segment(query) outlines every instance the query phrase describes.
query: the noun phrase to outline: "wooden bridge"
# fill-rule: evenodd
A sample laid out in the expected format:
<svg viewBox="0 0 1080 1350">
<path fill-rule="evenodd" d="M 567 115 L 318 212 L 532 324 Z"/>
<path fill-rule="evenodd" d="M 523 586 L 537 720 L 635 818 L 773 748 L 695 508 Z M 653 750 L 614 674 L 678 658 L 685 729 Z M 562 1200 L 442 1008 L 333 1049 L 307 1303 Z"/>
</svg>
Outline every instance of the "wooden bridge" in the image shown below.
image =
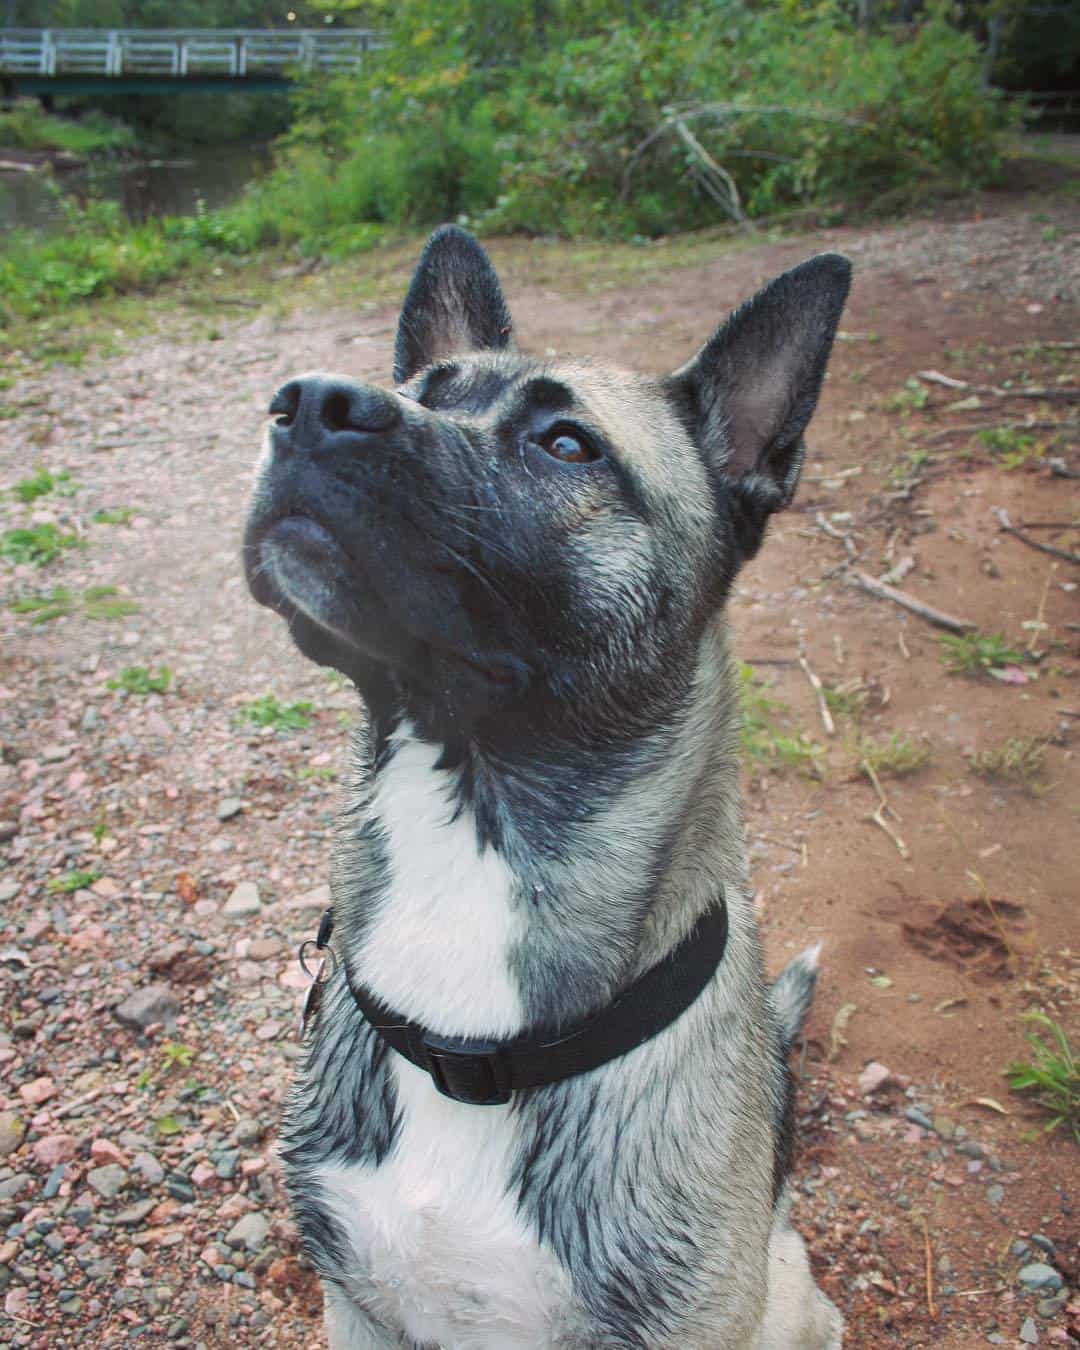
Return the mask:
<svg viewBox="0 0 1080 1350">
<path fill-rule="evenodd" d="M 196 30 L 18 29 L 0 29 L 0 89 L 20 94 L 175 93 L 211 90 L 254 91 L 285 88 L 298 71 L 315 70 L 334 72 L 356 67 L 370 51 L 382 45 L 376 32 L 364 29 Z"/>
</svg>

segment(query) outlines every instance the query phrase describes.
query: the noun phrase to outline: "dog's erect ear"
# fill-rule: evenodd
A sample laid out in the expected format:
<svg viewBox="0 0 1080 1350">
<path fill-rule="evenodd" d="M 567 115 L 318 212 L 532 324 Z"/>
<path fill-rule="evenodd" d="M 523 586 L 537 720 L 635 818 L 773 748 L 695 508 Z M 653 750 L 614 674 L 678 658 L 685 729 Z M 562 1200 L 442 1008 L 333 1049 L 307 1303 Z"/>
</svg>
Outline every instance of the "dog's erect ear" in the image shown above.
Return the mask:
<svg viewBox="0 0 1080 1350">
<path fill-rule="evenodd" d="M 781 275 L 731 315 L 693 359 L 671 377 L 670 388 L 690 422 L 695 439 L 714 472 L 753 502 L 762 527 L 767 514 L 788 504 L 795 490 L 803 457 L 802 437 L 816 404 L 851 277 L 851 264 L 839 254 L 822 254 Z"/>
<path fill-rule="evenodd" d="M 394 379 L 399 385 L 430 364 L 468 351 L 500 349 L 510 344 L 512 324 L 496 273 L 484 249 L 471 234 L 452 224 L 440 227 L 429 238 L 411 283 L 401 312 L 395 348 Z"/>
</svg>

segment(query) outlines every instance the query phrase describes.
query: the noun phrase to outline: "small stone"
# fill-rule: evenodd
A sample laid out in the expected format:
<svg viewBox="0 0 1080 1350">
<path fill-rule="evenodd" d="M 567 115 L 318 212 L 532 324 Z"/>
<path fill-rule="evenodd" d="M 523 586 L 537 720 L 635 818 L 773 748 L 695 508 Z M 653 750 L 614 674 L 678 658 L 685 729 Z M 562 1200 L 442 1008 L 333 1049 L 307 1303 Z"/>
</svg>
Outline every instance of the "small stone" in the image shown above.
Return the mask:
<svg viewBox="0 0 1080 1350">
<path fill-rule="evenodd" d="M 240 798 L 225 798 L 220 803 L 217 809 L 217 817 L 219 821 L 226 821 L 235 817 L 243 812 L 244 804 Z"/>
<path fill-rule="evenodd" d="M 1056 1255 L 1056 1247 L 1052 1240 L 1040 1233 L 1032 1233 L 1030 1241 L 1053 1259 Z"/>
<path fill-rule="evenodd" d="M 100 1195 L 105 1199 L 112 1199 L 117 1196 L 127 1183 L 127 1173 L 125 1169 L 117 1164 L 113 1163 L 88 1171 L 86 1179 L 88 1184 Z"/>
<path fill-rule="evenodd" d="M 164 1179 L 165 1173 L 163 1167 L 153 1155 L 144 1151 L 135 1154 L 132 1160 L 132 1166 L 140 1175 L 145 1183 L 150 1186 L 159 1185 Z"/>
<path fill-rule="evenodd" d="M 61 1164 L 51 1170 L 42 1188 L 42 1199 L 49 1200 L 55 1198 L 59 1192 L 61 1184 L 66 1174 L 67 1164 Z"/>
<path fill-rule="evenodd" d="M 914 1107 L 907 1107 L 904 1112 L 905 1119 L 929 1132 L 933 1132 L 934 1127 L 932 1121 L 922 1112 Z"/>
<path fill-rule="evenodd" d="M 195 1188 L 203 1189 L 217 1180 L 217 1174 L 216 1169 L 206 1162 L 200 1162 L 191 1170 L 190 1179 Z"/>
<path fill-rule="evenodd" d="M 0 903 L 6 903 L 16 897 L 21 889 L 19 884 L 14 878 L 10 878 L 0 881 Z"/>
<path fill-rule="evenodd" d="M 241 1287 L 252 1289 L 256 1289 L 256 1282 L 253 1275 L 245 1271 L 237 1271 L 233 1277 L 233 1283 Z"/>
<path fill-rule="evenodd" d="M 954 1137 L 956 1131 L 956 1127 L 955 1123 L 947 1118 L 938 1116 L 934 1118 L 933 1123 L 934 1129 L 940 1138 L 948 1141 Z"/>
<path fill-rule="evenodd" d="M 1031 1249 L 1029 1243 L 1022 1239 L 1015 1239 L 1010 1246 L 1010 1252 L 1013 1257 L 1019 1259 L 1027 1256 Z"/>
<path fill-rule="evenodd" d="M 259 913 L 262 907 L 258 889 L 255 883 L 249 881 L 245 881 L 238 884 L 231 893 L 223 909 L 224 916 L 231 918 L 238 918 L 250 916 Z"/>
<path fill-rule="evenodd" d="M 18 826 L 16 821 L 4 819 L 0 821 L 0 843 L 6 843 L 15 838 L 18 832 Z"/>
<path fill-rule="evenodd" d="M 28 1173 L 18 1173 L 6 1180 L 0 1182 L 0 1202 L 11 1200 L 15 1199 L 32 1185 L 33 1177 Z"/>
<path fill-rule="evenodd" d="M 248 944 L 246 954 L 249 959 L 257 962 L 271 959 L 281 954 L 283 949 L 283 945 L 280 939 L 275 937 L 256 938 Z"/>
<path fill-rule="evenodd" d="M 155 1202 L 151 1199 L 143 1199 L 119 1211 L 114 1218 L 116 1223 L 125 1226 L 138 1226 L 151 1212 L 155 1206 Z"/>
<path fill-rule="evenodd" d="M 169 986 L 164 984 L 151 984 L 135 991 L 114 1009 L 114 1015 L 121 1023 L 142 1029 L 155 1023 L 171 1023 L 180 1011 L 179 1001 Z"/>
<path fill-rule="evenodd" d="M 35 1162 L 42 1168 L 51 1169 L 71 1160 L 75 1157 L 77 1142 L 76 1137 L 71 1134 L 58 1133 L 45 1136 L 35 1142 L 32 1149 Z"/>
<path fill-rule="evenodd" d="M 270 1228 L 268 1220 L 258 1211 L 253 1211 L 239 1219 L 227 1233 L 225 1241 L 232 1248 L 245 1248 L 249 1251 L 258 1251 L 266 1241 Z"/>
<path fill-rule="evenodd" d="M 90 1149 L 90 1156 L 92 1160 L 101 1164 L 108 1163 L 116 1163 L 126 1167 L 130 1164 L 128 1159 L 115 1144 L 108 1140 L 101 1138 L 95 1138 L 92 1143 Z"/>
<path fill-rule="evenodd" d="M 195 1189 L 188 1180 L 182 1176 L 170 1175 L 166 1181 L 166 1189 L 173 1198 L 183 1203 L 189 1203 L 195 1200 Z"/>
<path fill-rule="evenodd" d="M 967 1157 L 976 1160 L 980 1160 L 986 1157 L 986 1151 L 983 1145 L 973 1140 L 965 1140 L 957 1144 L 957 1151 Z"/>
<path fill-rule="evenodd" d="M 1029 1316 L 1024 1320 L 1019 1333 L 1020 1340 L 1026 1344 L 1038 1344 L 1039 1340 L 1039 1333 L 1035 1322 L 1033 1318 Z"/>
<path fill-rule="evenodd" d="M 895 1081 L 892 1072 L 884 1065 L 876 1061 L 871 1061 L 858 1076 L 858 1083 L 859 1089 L 863 1096 L 869 1096 L 895 1085 Z"/>
<path fill-rule="evenodd" d="M 1070 1291 L 1066 1286 L 1053 1295 L 1039 1300 L 1036 1306 L 1036 1310 L 1039 1316 L 1048 1319 L 1055 1317 L 1069 1301 Z"/>
<path fill-rule="evenodd" d="M 18 1090 L 21 1098 L 28 1105 L 36 1106 L 42 1104 L 53 1096 L 56 1090 L 55 1083 L 51 1078 L 43 1076 L 20 1086 Z"/>
<path fill-rule="evenodd" d="M 0 1158 L 5 1157 L 14 1152 L 22 1143 L 25 1133 L 25 1126 L 20 1118 L 12 1111 L 0 1112 Z"/>
<path fill-rule="evenodd" d="M 213 1270 L 216 1277 L 223 1282 L 231 1282 L 233 1276 L 235 1272 L 233 1267 L 227 1263 L 221 1263 L 214 1266 Z"/>
<path fill-rule="evenodd" d="M 996 1183 L 988 1187 L 986 1193 L 987 1200 L 991 1207 L 995 1207 L 1001 1204 L 1004 1197 L 1004 1187 Z"/>
<path fill-rule="evenodd" d="M 233 1138 L 239 1145 L 254 1145 L 260 1141 L 264 1132 L 264 1127 L 258 1120 L 252 1117 L 241 1117 L 236 1123 L 233 1130 Z"/>
<path fill-rule="evenodd" d="M 76 1316 L 81 1312 L 82 1306 L 82 1299 L 76 1295 L 59 1303 L 59 1307 L 61 1312 L 68 1316 Z"/>
<path fill-rule="evenodd" d="M 1062 1276 L 1053 1268 L 1043 1262 L 1035 1262 L 1021 1268 L 1017 1275 L 1017 1282 L 1030 1291 L 1045 1291 L 1051 1294 L 1055 1293 L 1063 1287 L 1064 1282 Z"/>
</svg>

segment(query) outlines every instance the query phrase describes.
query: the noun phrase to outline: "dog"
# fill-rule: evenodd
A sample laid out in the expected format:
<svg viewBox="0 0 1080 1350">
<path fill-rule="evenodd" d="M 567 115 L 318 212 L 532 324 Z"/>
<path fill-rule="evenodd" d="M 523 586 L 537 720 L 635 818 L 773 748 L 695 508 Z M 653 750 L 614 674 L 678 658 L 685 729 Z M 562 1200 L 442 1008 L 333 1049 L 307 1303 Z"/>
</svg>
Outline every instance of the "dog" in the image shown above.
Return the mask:
<svg viewBox="0 0 1080 1350">
<path fill-rule="evenodd" d="M 300 652 L 352 679 L 368 707 L 334 853 L 331 914 L 318 943 L 330 962 L 280 1132 L 287 1189 L 304 1248 L 321 1276 L 332 1350 L 595 1350 L 821 1350 L 842 1345 L 842 1318 L 812 1280 L 805 1247 L 788 1220 L 792 1108 L 787 1056 L 811 1001 L 818 952 L 805 952 L 767 987 L 748 892 L 739 786 L 739 706 L 723 611 L 736 574 L 760 547 L 770 515 L 790 503 L 851 273 L 844 257 L 822 254 L 781 275 L 730 316 L 688 363 L 664 379 L 517 352 L 505 298 L 487 254 L 466 231 L 446 225 L 429 238 L 405 299 L 395 346 L 393 391 L 316 373 L 289 381 L 276 395 L 243 545 L 252 596 L 285 618 Z"/>
</svg>

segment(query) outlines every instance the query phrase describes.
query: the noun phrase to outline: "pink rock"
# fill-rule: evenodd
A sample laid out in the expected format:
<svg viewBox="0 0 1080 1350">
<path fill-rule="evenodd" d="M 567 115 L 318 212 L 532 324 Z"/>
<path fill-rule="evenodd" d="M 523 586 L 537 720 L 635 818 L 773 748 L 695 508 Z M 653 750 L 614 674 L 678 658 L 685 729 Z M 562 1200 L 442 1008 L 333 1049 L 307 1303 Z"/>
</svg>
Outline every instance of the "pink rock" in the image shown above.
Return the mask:
<svg viewBox="0 0 1080 1350">
<path fill-rule="evenodd" d="M 876 1061 L 871 1061 L 858 1076 L 859 1089 L 863 1096 L 870 1096 L 894 1084 L 894 1078 L 892 1072 L 884 1065 Z"/>
<path fill-rule="evenodd" d="M 281 1022 L 271 1019 L 260 1024 L 256 1031 L 256 1038 L 266 1041 L 274 1039 L 280 1032 L 283 1024 Z"/>
<path fill-rule="evenodd" d="M 205 1162 L 200 1162 L 192 1170 L 189 1178 L 195 1187 L 202 1189 L 212 1184 L 216 1179 L 216 1172 L 213 1166 Z"/>
<path fill-rule="evenodd" d="M 58 1133 L 45 1136 L 34 1143 L 32 1152 L 36 1162 L 40 1167 L 50 1170 L 69 1161 L 75 1156 L 77 1141 L 73 1134 Z"/>
<path fill-rule="evenodd" d="M 210 1268 L 222 1263 L 223 1258 L 216 1247 L 212 1244 L 206 1246 L 200 1254 L 199 1259 Z"/>
<path fill-rule="evenodd" d="M 90 1148 L 90 1155 L 92 1159 L 100 1164 L 115 1163 L 125 1167 L 129 1166 L 129 1158 L 115 1145 L 106 1139 L 100 1138 L 93 1141 Z"/>
<path fill-rule="evenodd" d="M 240 1192 L 235 1192 L 218 1208 L 217 1215 L 223 1222 L 234 1221 L 242 1216 L 253 1208 L 253 1203 Z"/>
<path fill-rule="evenodd" d="M 56 1089 L 54 1081 L 50 1077 L 43 1076 L 19 1087 L 19 1095 L 27 1105 L 39 1105 L 51 1098 L 55 1093 Z"/>
</svg>

